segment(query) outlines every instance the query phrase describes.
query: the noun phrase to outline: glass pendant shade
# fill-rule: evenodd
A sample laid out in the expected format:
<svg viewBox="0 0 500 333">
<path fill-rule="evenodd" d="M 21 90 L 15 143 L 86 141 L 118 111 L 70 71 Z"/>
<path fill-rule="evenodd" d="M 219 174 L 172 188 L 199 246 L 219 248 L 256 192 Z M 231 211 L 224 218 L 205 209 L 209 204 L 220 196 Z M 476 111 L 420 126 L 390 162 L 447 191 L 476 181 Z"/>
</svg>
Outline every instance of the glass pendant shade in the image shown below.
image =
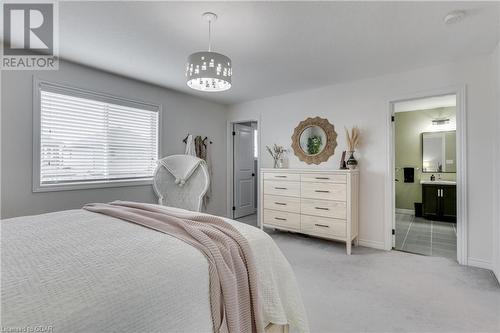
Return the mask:
<svg viewBox="0 0 500 333">
<path fill-rule="evenodd" d="M 186 72 L 187 84 L 190 88 L 201 91 L 214 92 L 218 92 L 227 90 L 231 88 L 232 67 L 230 58 L 222 54 L 208 51 L 192 53 L 188 58 L 186 68 Z"/>
</svg>

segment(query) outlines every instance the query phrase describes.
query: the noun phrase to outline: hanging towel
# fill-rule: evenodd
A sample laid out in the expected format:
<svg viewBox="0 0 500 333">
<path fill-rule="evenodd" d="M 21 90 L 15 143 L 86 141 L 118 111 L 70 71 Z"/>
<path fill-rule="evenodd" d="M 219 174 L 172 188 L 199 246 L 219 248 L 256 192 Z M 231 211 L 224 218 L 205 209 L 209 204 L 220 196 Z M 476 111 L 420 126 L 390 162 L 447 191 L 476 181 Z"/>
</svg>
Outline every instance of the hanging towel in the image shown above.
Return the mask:
<svg viewBox="0 0 500 333">
<path fill-rule="evenodd" d="M 205 142 L 207 138 L 203 139 L 201 136 L 197 136 L 194 140 L 196 152 L 196 156 L 204 160 L 207 164 L 210 179 L 213 179 L 211 157 L 208 152 L 208 146 Z M 211 197 L 212 192 L 211 190 L 212 188 L 210 183 L 207 190 L 207 191 L 203 199 L 203 206 L 204 210 L 206 210 Z"/>
<path fill-rule="evenodd" d="M 414 183 L 414 168 L 412 167 L 404 167 L 404 182 L 407 183 Z"/>
<path fill-rule="evenodd" d="M 195 156 L 185 155 L 172 155 L 159 160 L 159 163 L 165 167 L 175 178 L 175 183 L 182 187 L 200 164 L 205 162 Z"/>
<path fill-rule="evenodd" d="M 186 146 L 185 153 L 187 155 L 196 156 L 196 152 L 194 140 L 192 134 L 188 135 L 186 142 Z"/>
<path fill-rule="evenodd" d="M 206 161 L 207 157 L 207 146 L 204 139 L 200 136 L 196 136 L 194 140 L 195 148 L 196 152 L 196 156 Z"/>
</svg>

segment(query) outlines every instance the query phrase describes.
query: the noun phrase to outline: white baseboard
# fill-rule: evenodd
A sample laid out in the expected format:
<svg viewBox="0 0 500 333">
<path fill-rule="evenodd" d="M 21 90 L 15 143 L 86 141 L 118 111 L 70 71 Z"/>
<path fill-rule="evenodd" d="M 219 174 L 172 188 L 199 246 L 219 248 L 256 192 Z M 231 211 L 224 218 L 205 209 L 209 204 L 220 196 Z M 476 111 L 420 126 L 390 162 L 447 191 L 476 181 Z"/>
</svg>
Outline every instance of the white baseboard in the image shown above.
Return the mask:
<svg viewBox="0 0 500 333">
<path fill-rule="evenodd" d="M 372 248 L 376 249 L 385 250 L 385 245 L 383 241 L 379 241 L 367 240 L 359 239 L 359 244 L 360 246 Z"/>
<path fill-rule="evenodd" d="M 410 209 L 406 209 L 396 208 L 395 211 L 397 213 L 410 215 L 414 215 L 415 213 L 415 211 Z"/>
<path fill-rule="evenodd" d="M 467 265 L 470 266 L 486 269 L 493 271 L 493 266 L 491 262 L 480 259 L 470 258 L 469 256 Z"/>
</svg>

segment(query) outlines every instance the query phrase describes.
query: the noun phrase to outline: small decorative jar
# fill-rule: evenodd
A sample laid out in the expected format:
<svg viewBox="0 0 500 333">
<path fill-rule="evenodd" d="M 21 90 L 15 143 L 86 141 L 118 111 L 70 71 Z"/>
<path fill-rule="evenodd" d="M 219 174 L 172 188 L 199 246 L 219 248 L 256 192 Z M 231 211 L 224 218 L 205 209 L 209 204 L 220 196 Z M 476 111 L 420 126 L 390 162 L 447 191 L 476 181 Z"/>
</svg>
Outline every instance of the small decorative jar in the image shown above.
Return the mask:
<svg viewBox="0 0 500 333">
<path fill-rule="evenodd" d="M 347 167 L 351 170 L 357 169 L 356 168 L 358 164 L 358 162 L 354 157 L 354 151 L 349 151 L 349 158 L 346 162 Z"/>
<path fill-rule="evenodd" d="M 282 156 L 284 157 L 281 157 L 278 161 L 278 168 L 287 168 L 287 161 L 286 157 Z"/>
</svg>

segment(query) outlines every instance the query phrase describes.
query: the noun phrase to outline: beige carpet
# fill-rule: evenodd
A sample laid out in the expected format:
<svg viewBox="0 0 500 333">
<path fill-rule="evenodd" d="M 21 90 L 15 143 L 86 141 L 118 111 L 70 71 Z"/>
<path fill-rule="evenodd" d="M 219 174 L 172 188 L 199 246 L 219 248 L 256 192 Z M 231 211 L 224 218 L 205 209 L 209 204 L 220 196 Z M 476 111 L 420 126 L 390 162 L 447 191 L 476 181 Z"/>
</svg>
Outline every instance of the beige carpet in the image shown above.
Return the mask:
<svg viewBox="0 0 500 333">
<path fill-rule="evenodd" d="M 500 332 L 500 286 L 490 271 L 476 268 L 464 267 L 447 258 L 430 257 L 394 251 L 386 252 L 361 247 L 353 249 L 353 255 L 346 257 L 344 244 L 289 233 L 277 232 L 267 229 L 290 262 L 296 274 L 309 317 L 311 332 L 315 333 L 330 332 Z"/>
</svg>

